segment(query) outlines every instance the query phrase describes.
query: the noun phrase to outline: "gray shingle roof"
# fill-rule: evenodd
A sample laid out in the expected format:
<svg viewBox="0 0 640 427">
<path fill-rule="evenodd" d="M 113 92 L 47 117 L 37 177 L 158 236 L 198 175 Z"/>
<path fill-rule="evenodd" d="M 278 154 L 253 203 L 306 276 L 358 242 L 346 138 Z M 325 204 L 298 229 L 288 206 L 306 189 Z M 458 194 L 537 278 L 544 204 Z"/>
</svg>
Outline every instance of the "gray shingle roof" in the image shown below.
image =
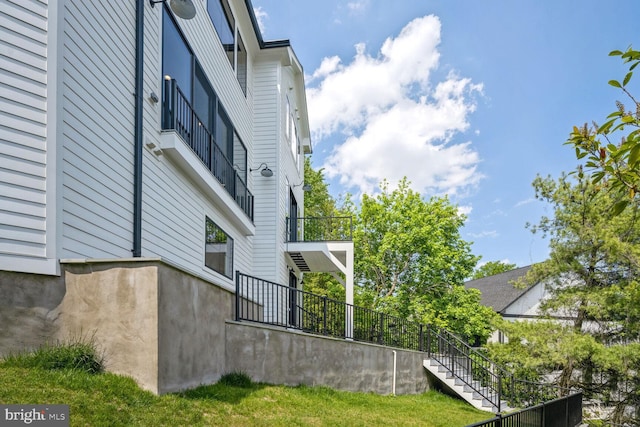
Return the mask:
<svg viewBox="0 0 640 427">
<path fill-rule="evenodd" d="M 480 290 L 482 295 L 481 304 L 493 308 L 496 312 L 501 313 L 510 305 L 526 292 L 528 288 L 522 289 L 513 287 L 512 282 L 525 275 L 532 266 L 526 266 L 495 275 L 465 282 L 464 286 L 467 288 L 474 288 Z"/>
</svg>

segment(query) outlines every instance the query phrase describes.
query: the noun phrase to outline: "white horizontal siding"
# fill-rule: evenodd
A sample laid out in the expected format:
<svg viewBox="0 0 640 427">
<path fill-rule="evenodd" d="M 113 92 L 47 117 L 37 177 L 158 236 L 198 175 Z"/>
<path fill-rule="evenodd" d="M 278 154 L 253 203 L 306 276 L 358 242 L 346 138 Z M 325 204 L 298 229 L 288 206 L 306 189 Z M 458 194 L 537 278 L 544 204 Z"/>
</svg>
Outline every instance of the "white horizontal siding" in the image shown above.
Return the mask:
<svg viewBox="0 0 640 427">
<path fill-rule="evenodd" d="M 246 236 L 235 227 L 233 223 L 179 167 L 164 155 L 157 156 L 145 148 L 143 167 L 143 256 L 158 256 L 214 282 L 227 286 L 232 286 L 232 280 L 215 273 L 204 265 L 205 231 L 205 217 L 209 217 L 234 240 L 234 269 L 251 275 L 253 260 L 253 237 Z M 176 19 L 177 24 L 182 30 L 189 45 L 194 52 L 247 150 L 247 155 L 250 164 L 253 147 L 253 107 L 251 101 L 245 97 L 219 41 L 206 10 L 206 2 L 196 3 L 198 13 L 194 19 L 187 21 Z M 152 90 L 160 95 L 162 88 L 162 9 L 157 6 L 153 9 L 147 8 L 145 15 L 145 99 Z M 145 143 L 150 142 L 159 147 L 161 105 L 145 102 L 144 127 Z M 242 34 L 248 49 L 257 43 L 246 43 L 252 32 L 252 28 L 242 28 Z M 251 176 L 247 185 L 255 195 Z M 248 76 L 252 76 L 250 59 Z M 244 3 L 238 0 L 234 2 L 244 7 Z"/>
<path fill-rule="evenodd" d="M 63 111 L 62 116 L 62 135 L 64 142 L 62 168 L 63 240 L 61 258 L 105 258 L 130 257 L 133 244 L 133 182 L 134 122 L 135 2 L 89 2 L 78 0 L 69 0 L 65 2 L 64 21 L 64 50 L 62 78 Z"/>
<path fill-rule="evenodd" d="M 253 266 L 253 275 L 265 279 L 282 283 L 280 273 L 283 267 L 281 259 L 283 255 L 281 245 L 279 208 L 279 191 L 284 185 L 278 181 L 285 178 L 280 172 L 278 161 L 279 156 L 277 143 L 279 132 L 279 117 L 280 109 L 278 102 L 279 65 L 274 61 L 256 63 L 254 70 L 254 132 L 255 136 L 254 147 L 254 163 L 265 162 L 274 169 L 275 175 L 271 178 L 264 178 L 259 175 L 254 176 L 255 200 L 255 214 L 256 236 L 254 240 L 255 250 Z"/>
<path fill-rule="evenodd" d="M 47 200 L 46 196 L 47 154 L 47 49 L 48 7 L 45 1 L 5 1 L 0 2 L 0 269 L 35 272 L 41 272 L 40 266 L 47 260 Z"/>
</svg>

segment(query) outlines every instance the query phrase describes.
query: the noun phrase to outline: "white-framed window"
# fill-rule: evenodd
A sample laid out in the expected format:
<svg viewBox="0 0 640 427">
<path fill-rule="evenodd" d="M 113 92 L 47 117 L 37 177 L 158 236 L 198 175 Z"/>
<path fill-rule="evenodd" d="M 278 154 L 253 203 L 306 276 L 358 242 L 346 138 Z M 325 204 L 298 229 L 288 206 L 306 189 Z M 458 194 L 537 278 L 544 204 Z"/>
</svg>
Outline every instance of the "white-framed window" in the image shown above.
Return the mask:
<svg viewBox="0 0 640 427">
<path fill-rule="evenodd" d="M 208 217 L 206 217 L 205 234 L 205 266 L 232 279 L 233 277 L 233 239 Z"/>
</svg>

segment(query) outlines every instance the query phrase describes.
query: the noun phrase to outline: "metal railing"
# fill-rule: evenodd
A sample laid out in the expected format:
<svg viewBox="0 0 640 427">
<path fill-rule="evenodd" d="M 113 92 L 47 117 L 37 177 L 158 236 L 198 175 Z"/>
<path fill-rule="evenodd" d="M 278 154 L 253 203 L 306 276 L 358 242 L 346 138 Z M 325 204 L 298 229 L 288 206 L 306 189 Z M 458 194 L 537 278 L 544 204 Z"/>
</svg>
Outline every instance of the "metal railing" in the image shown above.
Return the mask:
<svg viewBox="0 0 640 427">
<path fill-rule="evenodd" d="M 162 129 L 167 130 L 175 130 L 189 146 L 213 175 L 233 198 L 246 215 L 253 221 L 254 211 L 254 197 L 248 189 L 246 184 L 242 179 L 216 142 L 213 135 L 200 119 L 178 86 L 176 80 L 164 80 L 162 120 Z"/>
<path fill-rule="evenodd" d="M 445 330 L 411 321 L 354 305 L 243 274 L 236 271 L 236 320 L 248 321 L 301 330 L 308 333 L 335 337 L 405 349 L 425 352 L 491 404 L 500 412 L 508 406 L 512 408 L 535 405 L 560 397 L 562 390 L 555 385 L 530 382 L 518 379 L 474 348 L 453 334 Z"/>
<path fill-rule="evenodd" d="M 466 426 L 468 427 L 518 427 L 522 426 L 533 427 L 576 427 L 582 423 L 582 393 L 579 392 L 530 407 L 514 412 L 507 414 L 499 414 L 494 418 Z"/>
<path fill-rule="evenodd" d="M 353 226 L 352 217 L 347 216 L 343 217 L 304 217 L 294 219 L 287 217 L 287 242 L 310 242 L 333 241 L 351 241 L 353 237 Z"/>
</svg>

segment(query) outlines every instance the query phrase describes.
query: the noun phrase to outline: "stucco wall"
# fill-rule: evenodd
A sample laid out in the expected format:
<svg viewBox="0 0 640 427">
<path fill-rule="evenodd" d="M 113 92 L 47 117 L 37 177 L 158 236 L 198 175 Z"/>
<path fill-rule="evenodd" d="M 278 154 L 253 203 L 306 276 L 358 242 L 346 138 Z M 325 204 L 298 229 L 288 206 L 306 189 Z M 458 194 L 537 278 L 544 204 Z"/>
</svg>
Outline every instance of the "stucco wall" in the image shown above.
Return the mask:
<svg viewBox="0 0 640 427">
<path fill-rule="evenodd" d="M 221 288 L 167 266 L 162 266 L 159 270 L 159 294 L 158 353 L 160 370 L 158 376 L 159 392 L 163 393 L 181 390 L 215 382 L 226 372 L 225 363 L 225 321 L 233 317 L 234 298 L 233 294 Z"/>
<path fill-rule="evenodd" d="M 217 381 L 223 374 L 236 371 L 246 372 L 255 381 L 292 385 L 323 385 L 343 390 L 390 394 L 393 390 L 393 349 L 378 346 L 304 334 L 299 332 L 257 324 L 233 322 L 235 297 L 231 292 L 173 267 L 158 259 L 138 259 L 113 261 L 65 261 L 60 277 L 0 272 L 0 356 L 59 340 L 93 339 L 104 353 L 108 371 L 133 377 L 142 387 L 156 393 L 167 393 Z M 396 394 L 421 393 L 429 388 L 426 371 L 422 367 L 424 353 L 396 350 Z"/>
<path fill-rule="evenodd" d="M 255 324 L 232 322 L 228 322 L 226 328 L 227 339 L 226 344 L 227 372 L 240 371 L 246 373 L 255 381 L 291 385 L 322 385 L 342 390 L 391 394 L 393 389 L 393 349 L 376 345 L 361 343 L 326 337 L 314 336 L 278 328 Z M 426 372 L 423 366 L 424 353 L 396 349 L 396 394 L 413 394 L 425 392 L 430 388 Z"/>
</svg>

